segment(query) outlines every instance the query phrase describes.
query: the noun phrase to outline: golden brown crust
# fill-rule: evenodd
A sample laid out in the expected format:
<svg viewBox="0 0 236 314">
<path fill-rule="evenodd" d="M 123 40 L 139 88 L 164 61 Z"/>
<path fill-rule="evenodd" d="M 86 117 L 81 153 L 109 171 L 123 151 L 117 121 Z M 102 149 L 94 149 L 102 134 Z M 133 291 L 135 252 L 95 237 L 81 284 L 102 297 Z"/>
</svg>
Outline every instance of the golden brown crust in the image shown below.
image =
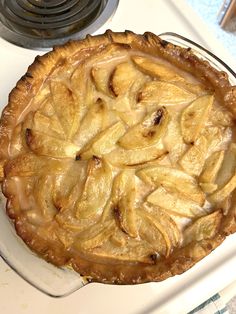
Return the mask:
<svg viewBox="0 0 236 314">
<path fill-rule="evenodd" d="M 236 118 L 236 86 L 231 86 L 226 73 L 217 71 L 206 61 L 201 60 L 193 54 L 190 50 L 175 46 L 162 40 L 151 32 L 143 35 L 137 35 L 129 31 L 122 33 L 115 33 L 108 30 L 105 34 L 93 37 L 88 35 L 85 40 L 68 42 L 65 46 L 54 47 L 53 51 L 35 59 L 34 63 L 29 67 L 27 72 L 20 80 L 9 96 L 9 102 L 2 114 L 0 125 L 0 158 L 2 165 L 8 157 L 8 149 L 12 131 L 15 127 L 19 116 L 27 107 L 40 88 L 47 77 L 68 58 L 84 49 L 98 49 L 110 43 L 119 43 L 140 51 L 154 56 L 158 55 L 183 70 L 193 74 L 210 90 L 216 92 L 223 103 L 232 113 Z M 175 249 L 170 256 L 156 260 L 150 256 L 151 263 L 147 264 L 138 262 L 128 265 L 121 262 L 117 262 L 107 265 L 99 258 L 95 261 L 83 256 L 80 252 L 76 257 L 65 251 L 63 245 L 56 241 L 49 242 L 34 232 L 24 220 L 17 208 L 18 202 L 17 197 L 3 186 L 3 192 L 8 199 L 7 206 L 8 215 L 14 220 L 17 233 L 27 244 L 32 249 L 45 259 L 59 266 L 67 264 L 71 264 L 76 271 L 83 275 L 88 276 L 92 280 L 106 283 L 129 284 L 163 280 L 171 276 L 184 272 L 217 247 L 224 239 L 228 235 L 236 231 L 236 212 L 233 207 L 227 215 L 222 217 L 220 226 L 214 238 L 197 241 L 182 248 Z M 6 167 L 5 176 L 9 175 L 10 170 Z M 26 135 L 26 141 L 32 140 L 32 138 Z"/>
</svg>

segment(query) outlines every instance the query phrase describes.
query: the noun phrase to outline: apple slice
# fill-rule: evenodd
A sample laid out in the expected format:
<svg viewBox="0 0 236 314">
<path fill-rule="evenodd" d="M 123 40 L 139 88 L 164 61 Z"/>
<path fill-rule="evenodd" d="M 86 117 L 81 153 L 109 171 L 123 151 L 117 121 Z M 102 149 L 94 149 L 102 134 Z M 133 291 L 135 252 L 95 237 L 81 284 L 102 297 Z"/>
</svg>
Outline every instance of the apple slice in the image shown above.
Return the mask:
<svg viewBox="0 0 236 314">
<path fill-rule="evenodd" d="M 201 188 L 206 194 L 210 194 L 217 190 L 218 187 L 217 184 L 211 183 L 201 183 L 199 184 Z"/>
<path fill-rule="evenodd" d="M 131 149 L 144 148 L 156 144 L 161 138 L 165 132 L 170 118 L 168 112 L 165 107 L 162 107 L 157 110 L 151 114 L 140 123 L 134 126 L 128 130 L 124 136 L 119 139 L 119 145 L 127 149 Z"/>
<path fill-rule="evenodd" d="M 127 150 L 119 147 L 112 151 L 108 154 L 103 156 L 107 161 L 113 165 L 118 166 L 136 166 L 145 164 L 147 162 L 156 160 L 163 156 L 167 154 L 166 150 L 162 147 L 164 146 L 160 144 L 159 145 L 151 146 L 146 148 L 134 150 Z"/>
<path fill-rule="evenodd" d="M 155 60 L 153 60 L 140 56 L 133 56 L 132 59 L 135 64 L 140 71 L 152 77 L 157 80 L 170 82 L 174 83 L 178 86 L 185 89 L 186 90 L 197 95 L 203 93 L 204 91 L 203 86 L 199 84 L 193 84 L 184 79 L 181 75 L 177 74 L 177 72 L 172 69 L 167 65 L 162 64 Z"/>
<path fill-rule="evenodd" d="M 199 176 L 202 171 L 205 161 L 208 148 L 208 144 L 207 140 L 204 136 L 200 136 L 196 141 L 187 151 L 181 158 L 179 161 L 179 163 L 183 169 L 191 175 L 195 176 Z"/>
<path fill-rule="evenodd" d="M 179 75 L 169 67 L 157 62 L 141 56 L 132 56 L 131 58 L 132 60 L 140 71 L 148 75 L 158 79 L 162 81 L 169 81 L 167 82 L 174 81 L 180 81 L 185 79 Z"/>
<path fill-rule="evenodd" d="M 54 217 L 56 215 L 57 211 L 56 207 L 54 206 L 52 197 L 54 184 L 53 179 L 53 177 L 48 175 L 42 175 L 36 179 L 33 190 L 34 199 L 40 210 L 43 217 L 49 221 L 51 221 Z"/>
<path fill-rule="evenodd" d="M 59 139 L 31 129 L 26 129 L 26 141 L 28 146 L 34 153 L 38 155 L 49 156 L 59 158 L 75 158 L 76 154 L 78 151 L 78 146 L 70 142 Z"/>
<path fill-rule="evenodd" d="M 171 217 L 158 208 L 155 212 L 150 213 L 145 210 L 141 209 L 137 211 L 138 216 L 141 218 L 141 222 L 139 230 L 139 236 L 153 246 L 158 253 L 167 257 L 171 252 L 172 248 L 178 246 L 181 238 L 180 233 L 177 226 Z"/>
<path fill-rule="evenodd" d="M 186 90 L 196 95 L 196 96 L 200 96 L 210 92 L 205 89 L 204 85 L 197 83 L 190 83 L 189 81 L 185 80 L 179 80 L 174 82 L 176 86 L 177 86 Z"/>
<path fill-rule="evenodd" d="M 183 235 L 184 241 L 184 245 L 186 245 L 192 242 L 199 241 L 201 241 L 205 239 L 210 239 L 214 237 L 217 233 L 219 229 L 221 220 L 222 218 L 222 213 L 219 211 L 215 211 L 215 212 L 200 218 L 196 220 L 193 224 L 186 228 Z"/>
<path fill-rule="evenodd" d="M 73 93 L 73 97 L 79 109 L 79 113 L 81 117 L 83 116 L 86 111 L 88 107 L 95 103 L 97 97 L 96 95 L 96 91 L 94 83 L 93 83 L 88 71 L 88 60 L 86 60 L 79 63 L 72 74 L 70 80 L 70 87 Z"/>
<path fill-rule="evenodd" d="M 221 166 L 224 158 L 224 153 L 226 153 L 222 150 L 223 151 L 218 151 L 212 154 L 206 161 L 202 172 L 199 179 L 201 183 L 211 183 L 215 182 L 216 177 Z"/>
<path fill-rule="evenodd" d="M 143 211 L 139 210 L 136 215 L 141 218 L 140 219 L 139 235 L 142 240 L 144 240 L 150 244 L 157 253 L 161 255 L 168 256 L 171 249 L 172 245 L 168 236 L 168 234 L 166 234 L 165 230 L 156 218 L 157 217 L 150 215 L 148 212 L 147 214 Z"/>
<path fill-rule="evenodd" d="M 178 193 L 172 191 L 170 192 L 164 188 L 163 187 L 159 187 L 147 197 L 147 201 L 151 203 L 169 211 L 174 214 L 185 217 L 192 218 L 198 217 L 204 215 L 205 211 L 197 204 L 191 200 L 186 198 L 184 198 Z"/>
<path fill-rule="evenodd" d="M 110 240 L 111 240 L 112 244 L 114 244 L 116 246 L 121 247 L 125 247 L 127 243 L 127 240 L 128 236 L 121 230 L 120 231 L 117 227 L 117 230 L 112 236 Z"/>
<path fill-rule="evenodd" d="M 120 118 L 127 126 L 132 127 L 137 124 L 141 122 L 145 118 L 146 112 L 146 108 L 141 107 L 136 109 L 130 110 L 130 108 L 127 110 L 123 112 L 119 111 L 116 111 L 117 114 Z"/>
<path fill-rule="evenodd" d="M 207 139 L 208 145 L 208 156 L 214 152 L 216 151 L 223 150 L 227 149 L 228 145 L 228 144 L 232 139 L 232 129 L 228 127 L 219 127 L 211 126 L 209 125 L 202 130 L 201 135 L 205 137 Z"/>
<path fill-rule="evenodd" d="M 153 187 L 157 187 L 161 186 L 165 187 L 174 191 L 178 191 L 180 193 L 185 197 L 190 199 L 202 207 L 205 201 L 205 196 L 204 194 L 198 185 L 197 180 L 184 172 L 178 169 L 168 167 L 160 165 L 157 165 L 153 167 L 148 167 L 140 170 L 136 173 L 141 179 L 147 183 L 152 185 Z"/>
<path fill-rule="evenodd" d="M 79 125 L 79 117 L 80 113 L 79 110 L 79 106 L 74 100 L 73 94 L 71 90 L 61 81 L 51 81 L 50 84 L 51 92 L 53 99 L 53 105 L 55 112 L 68 139 L 72 137 L 78 129 Z"/>
<path fill-rule="evenodd" d="M 94 66 L 91 70 L 91 76 L 97 90 L 107 95 L 112 97 L 113 95 L 110 90 L 109 87 L 110 70 L 109 72 L 106 67 L 102 67 Z"/>
<path fill-rule="evenodd" d="M 167 130 L 163 139 L 163 143 L 165 148 L 169 151 L 168 157 L 171 162 L 171 163 L 175 165 L 187 149 L 187 145 L 184 141 L 182 136 L 181 131 L 179 120 L 179 112 L 172 112 L 171 115 L 171 119 L 168 125 Z"/>
<path fill-rule="evenodd" d="M 75 206 L 76 210 L 76 215 L 78 219 L 84 219 L 97 214 L 105 205 L 109 197 L 111 192 L 112 182 L 112 172 L 110 166 L 106 162 L 102 160 L 97 157 L 93 157 L 88 164 L 87 174 L 87 178 L 85 182 L 81 197 L 80 197 Z"/>
<path fill-rule="evenodd" d="M 80 151 L 78 155 L 79 156 L 78 158 L 84 159 L 88 159 L 92 157 L 94 155 L 100 157 L 105 154 L 109 153 L 110 151 L 114 149 L 116 144 L 119 139 L 126 131 L 124 124 L 120 121 L 119 121 L 98 134 Z"/>
<path fill-rule="evenodd" d="M 109 85 L 110 89 L 115 96 L 123 95 L 123 94 L 127 93 L 133 84 L 143 78 L 143 75 L 134 67 L 132 63 L 125 62 L 117 65 L 110 77 Z"/>
<path fill-rule="evenodd" d="M 177 247 L 180 245 L 181 245 L 182 240 L 182 236 L 178 227 L 176 223 L 172 217 L 163 209 L 160 208 L 153 205 L 152 206 L 152 210 L 159 222 L 165 230 L 171 242 L 172 246 L 173 247 Z"/>
<path fill-rule="evenodd" d="M 139 93 L 138 100 L 142 103 L 149 103 L 153 102 L 158 103 L 162 105 L 172 105 L 186 103 L 193 101 L 196 97 L 196 95 L 181 88 L 174 84 L 160 81 L 152 81 L 146 83 Z"/>
<path fill-rule="evenodd" d="M 35 154 L 27 153 L 23 153 L 8 161 L 4 167 L 5 176 L 10 177 L 17 176 L 21 177 L 36 176 L 39 174 L 39 170 L 43 170 L 46 174 L 63 174 L 71 165 L 71 159 L 64 160 L 60 160 L 53 158 L 49 158 L 42 156 L 36 156 Z"/>
<path fill-rule="evenodd" d="M 168 238 L 170 242 L 170 248 L 169 246 L 170 251 L 173 247 L 175 247 L 179 246 L 182 240 L 182 236 L 181 235 L 178 227 L 176 223 L 170 215 L 163 209 L 159 207 L 154 205 L 150 206 L 150 204 L 145 203 L 144 206 L 147 207 L 150 212 L 151 216 L 155 217 L 155 219 L 159 221 L 159 223 L 162 227 Z"/>
<path fill-rule="evenodd" d="M 52 117 L 52 116 L 56 115 L 55 108 L 54 110 L 53 104 L 54 106 L 53 99 L 52 95 L 49 96 L 47 96 L 42 102 L 40 106 L 40 107 L 37 112 L 39 112 L 44 115 L 48 117 Z"/>
<path fill-rule="evenodd" d="M 131 237 L 137 237 L 138 233 L 137 232 L 136 220 L 135 209 L 134 210 L 135 204 L 135 193 L 136 195 L 135 176 L 133 170 L 124 170 L 115 178 L 112 190 L 112 201 L 114 205 L 114 214 L 118 222 L 121 229 Z"/>
<path fill-rule="evenodd" d="M 98 99 L 95 104 L 91 106 L 86 114 L 82 120 L 78 131 L 75 135 L 73 139 L 73 141 L 77 144 L 80 149 L 102 130 L 103 124 L 104 119 L 105 121 L 105 115 L 107 114 L 107 110 L 104 102 L 100 99 Z"/>
<path fill-rule="evenodd" d="M 208 118 L 213 104 L 214 98 L 212 95 L 205 95 L 200 97 L 199 97 L 193 101 L 190 105 L 185 108 L 181 116 L 181 129 L 184 140 L 187 144 L 195 142 L 199 135 Z"/>
<path fill-rule="evenodd" d="M 236 169 L 236 145 L 235 143 L 231 143 L 230 147 L 225 151 L 224 158 L 222 164 L 222 165 L 217 175 L 216 182 L 219 188 L 223 187 L 230 179 L 234 174 Z"/>
<path fill-rule="evenodd" d="M 114 220 L 112 221 L 110 220 L 102 223 L 100 222 L 88 228 L 79 234 L 75 246 L 79 249 L 89 250 L 102 245 L 105 241 L 107 241 L 109 237 L 111 237 L 115 230 L 115 222 Z"/>
<path fill-rule="evenodd" d="M 135 263 L 139 262 L 151 265 L 155 264 L 158 258 L 157 254 L 149 243 L 132 238 L 129 237 L 123 233 L 125 235 L 122 237 L 126 236 L 127 246 L 118 245 L 114 246 L 114 240 L 113 240 L 117 232 L 115 227 L 113 233 L 106 242 L 104 241 L 103 245 L 95 247 L 92 252 L 93 256 L 99 256 L 107 259 L 114 260 L 117 264 L 117 260 L 121 262 Z"/>
<path fill-rule="evenodd" d="M 106 78 L 106 74 L 103 72 L 99 72 L 102 68 L 104 64 L 109 63 L 110 60 L 115 59 L 123 58 L 127 55 L 131 47 L 127 44 L 119 43 L 113 43 L 111 44 L 107 43 L 107 45 L 98 47 L 97 52 L 88 52 L 85 61 L 80 62 L 73 73 L 71 77 L 71 86 L 76 99 L 80 106 L 82 112 L 88 107 L 95 102 L 96 88 L 99 90 L 104 88 Z M 94 75 L 89 75 L 89 72 L 92 67 L 99 68 L 98 72 L 95 69 Z M 107 75 L 110 71 L 106 68 Z M 106 87 L 109 88 L 109 81 Z"/>
<path fill-rule="evenodd" d="M 234 172 L 234 174 L 226 184 L 222 187 L 209 196 L 209 198 L 210 202 L 217 203 L 224 201 L 230 194 L 232 192 L 233 192 L 236 187 L 236 175 Z"/>
<path fill-rule="evenodd" d="M 43 132 L 48 134 L 47 135 L 55 137 L 61 139 L 66 139 L 66 136 L 63 129 L 61 124 L 56 115 L 54 115 L 50 117 L 44 115 L 38 111 L 36 111 L 33 118 L 33 129 L 37 131 L 45 131 Z"/>
</svg>

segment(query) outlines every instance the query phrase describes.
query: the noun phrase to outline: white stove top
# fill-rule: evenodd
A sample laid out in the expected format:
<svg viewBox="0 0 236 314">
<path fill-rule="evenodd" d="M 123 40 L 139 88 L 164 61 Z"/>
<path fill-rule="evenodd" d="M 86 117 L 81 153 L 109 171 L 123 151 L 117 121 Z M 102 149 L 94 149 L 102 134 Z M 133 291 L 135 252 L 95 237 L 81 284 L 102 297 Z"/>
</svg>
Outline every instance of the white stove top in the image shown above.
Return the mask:
<svg viewBox="0 0 236 314">
<path fill-rule="evenodd" d="M 50 298 L 32 287 L 17 275 L 0 259 L 0 313 L 35 314 L 43 313 L 48 314 L 70 314 L 74 313 L 87 314 L 121 313 L 125 314 L 164 313 L 184 313 L 190 310 L 215 293 L 236 279 L 236 273 L 235 269 L 236 255 L 232 250 L 236 243 L 236 235 L 229 238 L 213 253 L 183 275 L 174 277 L 160 283 L 153 283 L 134 286 L 116 286 L 97 284 L 89 284 L 68 297 L 57 299 Z M 128 29 L 140 34 L 146 31 L 151 31 L 157 34 L 170 31 L 178 33 L 187 37 L 213 51 L 231 67 L 235 67 L 236 62 L 214 38 L 202 22 L 187 5 L 184 0 L 121 0 L 118 8 L 112 19 L 96 33 L 103 33 L 108 27 L 114 31 L 121 31 Z M 45 52 L 25 49 L 13 45 L 0 38 L 0 105 L 2 109 L 7 102 L 8 94 L 15 85 L 17 80 L 25 73 L 28 66 L 34 59 L 37 54 L 41 54 Z"/>
</svg>

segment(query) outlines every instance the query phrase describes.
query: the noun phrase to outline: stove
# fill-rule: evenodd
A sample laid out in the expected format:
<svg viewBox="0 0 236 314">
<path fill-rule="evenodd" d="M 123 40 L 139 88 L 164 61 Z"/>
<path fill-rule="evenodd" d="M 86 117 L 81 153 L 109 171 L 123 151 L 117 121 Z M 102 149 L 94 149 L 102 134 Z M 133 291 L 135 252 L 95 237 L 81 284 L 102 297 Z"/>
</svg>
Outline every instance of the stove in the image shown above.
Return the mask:
<svg viewBox="0 0 236 314">
<path fill-rule="evenodd" d="M 32 49 L 43 48 L 48 48 L 54 45 L 62 44 L 71 39 L 78 39 L 83 38 L 87 33 L 92 33 L 102 26 L 114 13 L 117 7 L 119 0 L 0 0 L 0 36 L 9 41 L 17 45 Z"/>
<path fill-rule="evenodd" d="M 53 45 L 63 43 L 70 39 L 82 38 L 89 34 L 103 33 L 108 27 L 114 31 L 123 31 L 128 29 L 141 34 L 148 30 L 158 34 L 166 32 L 176 32 L 197 42 L 213 52 L 233 68 L 236 62 L 213 36 L 209 30 L 188 6 L 185 0 L 118 0 L 88 0 L 59 0 L 0 0 L 0 106 L 2 110 L 7 102 L 9 93 L 37 55 L 43 54 L 46 50 L 50 50 Z M 95 284 L 89 284 L 68 296 L 60 299 L 51 298 L 37 290 L 21 278 L 0 259 L 0 313 L 35 314 L 65 314 L 74 314 L 76 310 L 84 314 L 121 313 L 125 314 L 164 313 L 186 313 L 204 301 L 236 279 L 235 267 L 236 257 L 235 250 L 236 234 L 227 239 L 220 247 L 190 270 L 180 276 L 176 276 L 160 283 L 154 283 L 132 286 L 122 286 Z M 20 250 L 14 251 L 10 245 L 6 248 L 11 255 L 16 254 L 16 267 L 19 271 L 19 264 L 22 257 Z M 24 262 L 21 271 L 33 271 L 34 264 Z M 0 239 L 6 237 L 5 229 L 0 227 Z M 49 276 L 41 280 L 50 285 L 52 280 Z M 61 278 L 57 277 L 57 287 L 61 286 Z M 2 211 L 0 207 L 0 216 Z"/>
</svg>

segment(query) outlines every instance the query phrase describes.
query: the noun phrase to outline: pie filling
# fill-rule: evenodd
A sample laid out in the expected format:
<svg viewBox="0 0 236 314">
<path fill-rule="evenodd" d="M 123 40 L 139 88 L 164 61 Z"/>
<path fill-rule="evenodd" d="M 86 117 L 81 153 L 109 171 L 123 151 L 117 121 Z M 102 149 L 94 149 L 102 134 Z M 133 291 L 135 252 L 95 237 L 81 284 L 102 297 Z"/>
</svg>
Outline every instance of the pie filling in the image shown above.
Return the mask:
<svg viewBox="0 0 236 314">
<path fill-rule="evenodd" d="M 233 142 L 234 136 L 233 113 L 228 110 L 213 87 L 159 55 L 155 55 L 123 43 L 114 42 L 81 49 L 60 60 L 51 70 L 33 96 L 19 113 L 10 133 L 4 158 L 4 168 L 3 191 L 8 200 L 7 207 L 9 216 L 14 219 L 18 233 L 38 254 L 58 265 L 69 264 L 78 258 L 88 262 L 106 265 L 112 269 L 113 265 L 157 265 L 159 261 L 168 260 L 180 249 L 216 237 L 224 219 L 232 209 L 232 194 L 236 186 L 235 162 L 236 156 L 236 146 Z M 80 263 L 75 266 L 80 272 Z"/>
</svg>

